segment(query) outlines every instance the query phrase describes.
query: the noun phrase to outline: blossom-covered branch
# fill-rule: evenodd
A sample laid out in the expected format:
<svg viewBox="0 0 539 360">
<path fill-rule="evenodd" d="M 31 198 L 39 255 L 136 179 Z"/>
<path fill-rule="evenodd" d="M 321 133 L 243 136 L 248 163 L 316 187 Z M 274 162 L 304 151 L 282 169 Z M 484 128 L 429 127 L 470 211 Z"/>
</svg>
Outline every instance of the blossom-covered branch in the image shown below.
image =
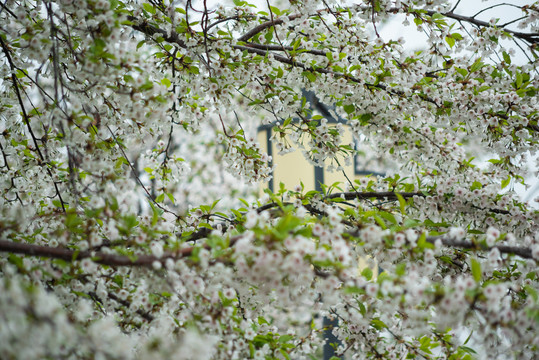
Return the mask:
<svg viewBox="0 0 539 360">
<path fill-rule="evenodd" d="M 246 1 L 212 5 L 210 1 L 70 0 L 8 0 L 0 3 L 0 288 L 0 354 L 7 359 L 70 358 L 216 360 L 321 358 L 322 348 L 354 360 L 428 357 L 464 359 L 487 353 L 492 358 L 535 359 L 539 326 L 539 213 L 535 196 L 539 139 L 537 2 L 529 5 L 491 4 L 473 12 L 460 0 L 418 1 L 414 0 L 366 1 L 344 7 L 340 1 L 293 0 L 285 8 L 270 0 L 259 7 Z M 399 32 L 382 32 L 383 23 L 408 25 L 424 40 L 422 49 L 409 45 Z"/>
<path fill-rule="evenodd" d="M 477 19 L 476 16 L 468 16 L 455 13 L 455 9 L 445 12 L 439 12 L 434 10 L 424 9 L 419 9 L 417 10 L 410 7 L 405 10 L 408 14 L 412 14 L 417 17 L 421 18 L 422 14 L 426 14 L 431 17 L 436 14 L 440 14 L 448 18 L 462 22 L 466 22 L 479 27 L 493 27 L 497 25 L 495 24 Z M 238 38 L 238 41 L 247 41 L 270 27 L 283 24 L 285 21 L 282 17 L 271 21 L 267 21 L 260 24 Z M 504 28 L 504 31 L 533 45 L 539 41 L 539 32 L 529 33 L 515 31 L 510 29 Z M 286 15 L 286 21 L 293 20 L 302 16 L 302 14 L 294 14 L 290 15 Z M 383 11 L 390 13 L 399 13 L 403 10 L 400 8 L 390 8 Z M 362 5 L 358 5 L 355 7 L 364 11 L 370 11 L 370 7 Z M 532 12 L 537 12 L 539 10 L 532 7 L 526 7 L 526 10 Z M 320 13 L 330 11 L 327 9 L 317 11 L 319 12 L 315 15 L 310 16 L 319 16 Z M 346 11 L 346 7 L 344 9 L 339 11 Z"/>
</svg>

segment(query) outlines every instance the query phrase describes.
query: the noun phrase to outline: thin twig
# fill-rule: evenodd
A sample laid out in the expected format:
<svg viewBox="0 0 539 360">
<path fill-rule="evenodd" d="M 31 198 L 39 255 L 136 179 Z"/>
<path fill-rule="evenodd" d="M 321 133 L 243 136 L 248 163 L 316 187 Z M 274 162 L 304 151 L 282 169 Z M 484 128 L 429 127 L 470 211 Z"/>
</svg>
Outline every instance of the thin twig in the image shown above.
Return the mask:
<svg viewBox="0 0 539 360">
<path fill-rule="evenodd" d="M 138 175 L 136 170 L 124 151 L 121 144 L 120 144 L 115 135 L 108 125 L 107 126 L 107 127 L 119 149 L 129 166 L 133 174 L 133 175 L 139 184 L 145 192 L 148 198 L 159 208 L 165 212 L 169 213 L 173 215 L 179 220 L 180 216 L 173 212 L 167 209 L 162 206 L 153 198 L 140 179 Z"/>
</svg>

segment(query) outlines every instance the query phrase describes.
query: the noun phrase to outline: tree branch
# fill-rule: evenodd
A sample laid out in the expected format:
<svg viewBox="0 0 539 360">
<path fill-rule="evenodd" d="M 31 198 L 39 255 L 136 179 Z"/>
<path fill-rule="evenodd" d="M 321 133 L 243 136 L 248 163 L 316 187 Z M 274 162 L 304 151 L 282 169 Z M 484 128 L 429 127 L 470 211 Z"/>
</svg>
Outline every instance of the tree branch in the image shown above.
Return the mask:
<svg viewBox="0 0 539 360">
<path fill-rule="evenodd" d="M 481 20 L 477 19 L 472 16 L 467 16 L 456 14 L 452 12 L 440 13 L 444 16 L 458 21 L 462 21 L 481 27 L 497 27 L 488 22 Z M 539 33 L 527 33 L 511 30 L 503 27 L 499 27 L 504 30 L 503 31 L 508 33 L 515 37 L 526 41 L 532 44 L 539 43 Z M 426 10 L 426 13 L 431 16 L 438 12 L 431 10 Z"/>
<path fill-rule="evenodd" d="M 486 251 L 490 251 L 493 249 L 497 248 L 501 253 L 515 255 L 528 259 L 533 259 L 531 248 L 514 246 L 502 245 L 496 245 L 491 247 L 472 242 L 471 241 L 457 240 L 443 236 L 431 236 L 427 237 L 427 241 L 434 244 L 439 238 L 444 246 L 473 250 Z"/>
<path fill-rule="evenodd" d="M 241 42 L 244 42 L 250 39 L 257 34 L 270 27 L 276 25 L 283 24 L 284 22 L 283 18 L 279 18 L 272 21 L 269 21 L 262 23 L 250 30 L 246 33 L 238 38 L 237 40 Z M 301 16 L 301 14 L 296 14 L 288 17 L 289 20 L 293 20 Z"/>
<path fill-rule="evenodd" d="M 374 198 L 379 199 L 398 200 L 397 194 L 401 195 L 404 198 L 410 198 L 416 196 L 424 197 L 428 195 L 421 192 L 393 192 L 390 191 L 386 192 L 344 192 L 334 193 L 324 198 L 331 199 L 340 198 L 344 195 L 344 200 L 352 200 L 356 198 L 361 199 L 369 199 Z"/>
<path fill-rule="evenodd" d="M 29 117 L 26 111 L 20 92 L 17 78 L 15 74 L 15 70 L 16 68 L 10 54 L 10 51 L 7 46 L 0 36 L 0 44 L 2 48 L 10 67 L 11 71 L 11 77 L 13 85 L 19 104 L 21 108 L 22 116 L 25 124 L 31 137 L 35 147 L 40 160 L 40 165 L 44 164 L 46 160 L 41 151 L 38 144 L 37 139 L 34 133 L 30 123 Z M 45 166 L 47 172 L 51 178 L 53 183 L 63 211 L 66 212 L 65 204 L 60 192 L 58 185 L 56 181 L 54 181 L 54 177 L 51 170 L 48 166 Z"/>
<path fill-rule="evenodd" d="M 22 254 L 32 256 L 61 259 L 70 262 L 87 258 L 91 258 L 96 263 L 112 266 L 128 266 L 151 267 L 155 261 L 163 263 L 168 258 L 176 259 L 189 256 L 195 247 L 184 248 L 172 253 L 167 253 L 159 258 L 155 256 L 142 254 L 131 257 L 127 256 L 101 252 L 73 250 L 61 247 L 54 247 L 15 242 L 0 240 L 0 252 L 6 252 Z"/>
<path fill-rule="evenodd" d="M 284 23 L 283 19 L 281 18 L 272 21 L 268 21 L 260 24 L 238 38 L 238 41 L 247 41 L 255 35 L 272 26 Z M 477 19 L 473 16 L 467 16 L 456 14 L 451 10 L 450 12 L 440 13 L 444 16 L 459 21 L 463 21 L 481 27 L 494 27 L 494 25 L 484 21 Z M 534 44 L 539 42 L 539 33 L 526 33 L 512 30 L 502 27 L 502 30 L 516 37 Z M 430 10 L 422 10 L 417 12 L 411 11 L 419 16 L 423 11 L 430 16 L 434 15 L 438 11 Z M 288 20 L 294 20 L 304 15 L 302 14 L 296 14 L 288 16 Z M 398 13 L 400 9 L 396 8 L 391 8 L 386 11 L 392 13 Z M 323 12 L 327 11 L 329 9 L 321 9 L 314 15 L 308 15 L 311 16 L 318 16 Z M 360 9 L 365 11 L 371 8 L 360 4 Z"/>
<path fill-rule="evenodd" d="M 93 262 L 105 265 L 116 266 L 152 267 L 155 261 L 160 262 L 163 266 L 167 259 L 178 259 L 190 256 L 196 247 L 188 247 L 177 250 L 173 252 L 166 252 L 163 256 L 159 257 L 145 254 L 136 254 L 129 256 L 107 253 L 99 251 L 85 251 L 73 250 L 62 247 L 54 247 L 25 243 L 0 240 L 0 252 L 5 252 L 22 254 L 32 256 L 61 259 L 70 262 L 90 258 Z M 229 246 L 233 246 L 244 235 L 237 235 L 230 238 Z M 209 249 L 211 248 L 204 244 L 204 248 Z"/>
<path fill-rule="evenodd" d="M 145 21 L 141 21 L 137 18 L 133 16 L 128 16 L 128 20 L 134 24 L 130 26 L 134 29 L 141 32 L 151 37 L 157 33 L 161 34 L 164 39 L 168 42 L 176 44 L 183 48 L 187 48 L 187 46 L 183 40 L 179 38 L 179 35 L 175 31 L 171 31 L 170 34 L 166 31 L 157 27 L 152 25 Z"/>
</svg>

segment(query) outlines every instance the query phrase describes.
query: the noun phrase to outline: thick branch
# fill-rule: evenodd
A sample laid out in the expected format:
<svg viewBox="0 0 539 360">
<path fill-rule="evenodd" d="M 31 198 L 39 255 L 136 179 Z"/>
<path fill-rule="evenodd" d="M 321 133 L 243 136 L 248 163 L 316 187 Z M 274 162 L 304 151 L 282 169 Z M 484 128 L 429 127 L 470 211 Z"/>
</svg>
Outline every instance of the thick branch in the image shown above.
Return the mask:
<svg viewBox="0 0 539 360">
<path fill-rule="evenodd" d="M 497 26 L 485 21 L 480 20 L 475 17 L 477 14 L 473 16 L 469 16 L 461 15 L 454 13 L 453 10 L 448 12 L 440 13 L 434 10 L 415 10 L 411 9 L 410 12 L 418 16 L 424 13 L 430 16 L 432 16 L 437 13 L 438 13 L 448 18 L 462 22 L 466 22 L 473 25 L 480 27 L 495 27 Z M 539 42 L 539 33 L 527 33 L 511 30 L 506 28 L 502 26 L 501 29 L 505 32 L 510 34 L 515 37 L 528 42 L 531 44 L 535 44 Z M 385 11 L 389 13 L 399 13 L 400 9 L 398 8 L 391 8 Z M 371 8 L 363 5 L 360 5 L 361 10 L 366 11 Z"/>
<path fill-rule="evenodd" d="M 463 21 L 481 27 L 496 27 L 488 22 L 477 19 L 472 16 L 467 16 L 456 14 L 452 12 L 445 13 L 440 13 L 444 16 L 458 21 Z M 500 27 L 503 31 L 508 33 L 517 38 L 521 39 L 530 43 L 534 44 L 539 42 L 539 33 L 527 33 L 511 30 L 504 27 Z M 427 10 L 426 13 L 431 16 L 437 12 L 432 10 Z"/>
<path fill-rule="evenodd" d="M 308 50 L 303 48 L 299 48 L 295 49 L 291 46 L 272 45 L 260 44 L 248 42 L 245 46 L 264 50 L 269 51 L 300 51 L 303 53 L 307 53 L 319 56 L 326 56 L 327 52 L 321 50 L 311 49 L 313 50 Z"/>
<path fill-rule="evenodd" d="M 246 41 L 268 28 L 275 25 L 279 25 L 284 23 L 283 18 L 279 18 L 272 21 L 268 21 L 260 24 L 250 30 L 239 38 L 238 41 Z M 458 21 L 462 21 L 481 27 L 492 27 L 496 26 L 487 22 L 477 19 L 473 16 L 466 16 L 457 14 L 452 11 L 440 14 L 444 16 Z M 534 44 L 539 42 L 539 33 L 526 33 L 512 30 L 502 27 L 503 31 L 508 33 L 515 37 Z M 419 16 L 423 11 L 430 16 L 434 15 L 438 11 L 430 10 L 423 10 L 416 12 Z M 288 19 L 293 20 L 302 16 L 302 14 L 295 14 L 288 16 Z M 392 13 L 397 13 L 401 10 L 397 8 L 391 8 L 386 11 Z M 372 8 L 364 5 L 360 5 L 361 10 L 366 11 Z M 310 16 L 317 16 L 324 12 L 329 10 L 327 9 L 320 9 L 317 14 Z"/>
<path fill-rule="evenodd" d="M 101 252 L 73 250 L 61 247 L 53 247 L 24 243 L 19 243 L 8 241 L 0 240 L 0 252 L 5 252 L 22 254 L 32 256 L 61 259 L 70 262 L 87 258 L 91 258 L 93 262 L 105 265 L 114 266 L 127 266 L 150 267 L 156 262 L 163 264 L 168 258 L 177 259 L 189 256 L 195 248 L 191 247 L 184 248 L 174 252 L 167 252 L 161 257 L 146 254 L 131 256 L 120 255 Z M 432 236 L 427 238 L 427 242 L 434 243 L 440 239 L 443 245 L 449 247 L 466 249 L 484 251 L 488 251 L 497 248 L 501 253 L 515 255 L 528 259 L 533 259 L 531 248 L 505 245 L 497 245 L 490 247 L 469 241 L 459 240 L 452 239 L 444 236 Z M 242 236 L 236 236 L 230 239 L 230 246 L 233 246 Z"/>
<path fill-rule="evenodd" d="M 443 246 L 473 250 L 488 251 L 497 248 L 501 253 L 506 254 L 516 255 L 528 259 L 533 259 L 531 248 L 514 246 L 502 245 L 497 245 L 490 247 L 469 241 L 452 239 L 444 236 L 432 236 L 427 238 L 427 242 L 434 243 L 439 239 L 441 239 Z"/>
<path fill-rule="evenodd" d="M 178 45 L 183 48 L 187 48 L 187 46 L 183 40 L 179 38 L 179 36 L 176 32 L 172 31 L 170 33 L 164 30 L 152 25 L 145 21 L 141 21 L 137 18 L 133 16 L 129 16 L 127 19 L 133 23 L 132 28 L 145 34 L 151 37 L 157 33 L 161 35 L 167 42 L 174 43 Z"/>
<path fill-rule="evenodd" d="M 315 68 L 307 65 L 292 58 L 288 58 L 278 54 L 272 53 L 273 58 L 279 62 L 303 69 L 308 71 L 332 75 L 336 77 L 341 77 L 356 83 L 361 84 L 370 89 L 378 89 L 383 90 L 390 94 L 401 97 L 405 96 L 403 92 L 398 90 L 390 89 L 383 84 L 370 84 L 354 76 L 322 68 Z M 264 56 L 268 55 L 269 51 L 249 46 L 233 45 L 232 48 L 257 54 Z M 424 100 L 436 104 L 434 100 L 422 95 L 417 94 Z"/>
<path fill-rule="evenodd" d="M 87 258 L 91 258 L 94 262 L 105 265 L 116 266 L 131 266 L 150 267 L 156 261 L 163 263 L 168 258 L 176 259 L 188 256 L 191 254 L 194 248 L 192 247 L 181 249 L 173 253 L 167 253 L 163 256 L 159 258 L 151 255 L 137 255 L 132 257 L 101 252 L 72 250 L 61 247 L 53 247 L 22 243 L 0 240 L 0 252 L 6 252 L 23 254 L 27 255 L 61 259 L 70 262 Z"/>
<path fill-rule="evenodd" d="M 296 61 L 292 58 L 289 58 L 278 54 L 272 53 L 274 59 L 282 63 L 301 68 L 308 71 L 324 74 L 330 74 L 337 77 L 343 77 L 355 83 L 362 84 L 366 87 L 372 89 L 374 88 L 386 91 L 390 94 L 399 96 L 400 97 L 405 96 L 403 92 L 398 90 L 390 89 L 383 84 L 369 84 L 356 77 L 349 75 L 322 68 L 314 68 L 303 63 Z M 158 28 L 145 22 L 139 24 L 137 19 L 133 17 L 129 17 L 130 21 L 139 25 L 132 25 L 133 29 L 140 31 L 149 36 L 151 36 L 157 33 L 161 34 L 166 41 L 176 44 L 183 48 L 186 48 L 186 44 L 179 37 L 177 33 L 171 31 L 170 35 L 164 30 Z M 249 44 L 244 45 L 232 45 L 232 48 L 257 54 L 264 56 L 268 55 L 269 51 L 264 49 L 256 48 Z M 426 96 L 418 94 L 422 99 L 431 103 L 436 104 L 434 100 Z M 240 40 L 244 37 L 241 37 L 237 40 Z M 286 50 L 286 48 L 281 47 L 282 49 Z M 278 18 L 275 22 L 279 22 Z"/>
<path fill-rule="evenodd" d="M 275 19 L 272 21 L 267 21 L 258 25 L 243 35 L 238 38 L 238 41 L 247 41 L 257 34 L 272 26 L 282 24 L 284 21 L 282 17 L 281 18 Z M 302 15 L 300 14 L 296 14 L 294 15 L 288 16 L 288 20 L 293 20 L 300 17 Z"/>
<path fill-rule="evenodd" d="M 329 74 L 337 77 L 341 77 L 358 84 L 362 84 L 369 89 L 378 89 L 383 90 L 390 94 L 401 98 L 406 96 L 402 91 L 388 88 L 387 86 L 381 83 L 375 84 L 371 84 L 351 75 L 337 72 L 323 68 L 314 68 L 298 61 L 272 52 L 273 51 L 289 51 L 288 47 L 272 45 L 264 45 L 248 43 L 244 45 L 232 45 L 232 48 L 263 56 L 267 56 L 271 52 L 274 59 L 280 62 L 309 71 L 324 74 Z M 140 22 L 137 18 L 130 16 L 129 20 L 133 22 L 132 28 L 141 32 L 149 36 L 152 36 L 157 33 L 161 34 L 166 41 L 174 43 L 183 48 L 187 47 L 185 43 L 176 32 L 172 31 L 170 34 L 166 31 L 158 28 L 145 22 Z M 261 24 L 244 35 L 237 39 L 239 41 L 246 41 L 256 33 L 275 24 L 280 24 L 284 21 L 281 19 L 275 19 L 274 21 Z M 437 106 L 437 103 L 431 98 L 423 94 L 416 93 L 421 99 Z M 527 128 L 534 131 L 539 131 L 538 125 L 527 124 Z M 317 55 L 321 55 L 325 52 L 318 50 L 310 50 L 307 52 Z M 288 17 L 293 20 L 301 15 L 297 14 Z M 510 32 L 515 36 L 520 33 Z M 487 22 L 485 26 L 492 26 Z M 539 34 L 531 34 L 534 36 L 539 36 Z M 325 11 L 323 8 L 319 13 Z"/>
<path fill-rule="evenodd" d="M 363 200 L 374 199 L 372 198 L 379 199 L 396 200 L 398 199 L 397 194 L 401 195 L 404 198 L 410 198 L 414 196 L 419 196 L 424 197 L 428 195 L 420 192 L 342 192 L 330 194 L 321 200 L 328 200 L 340 198 L 346 200 L 351 200 L 356 199 Z M 274 208 L 279 206 L 279 204 L 273 202 L 264 205 L 256 209 L 258 214 L 263 211 Z M 327 214 L 321 212 L 310 205 L 305 205 L 308 211 L 321 215 L 327 216 Z M 291 203 L 287 202 L 282 205 L 290 205 Z"/>
<path fill-rule="evenodd" d="M 343 195 L 345 200 L 362 199 L 373 199 L 371 198 L 381 199 L 396 200 L 398 199 L 397 194 L 401 195 L 404 198 L 410 198 L 416 196 L 423 197 L 427 196 L 421 192 L 393 192 L 387 191 L 389 192 L 350 192 L 334 193 L 326 197 L 326 199 L 342 198 Z"/>
</svg>

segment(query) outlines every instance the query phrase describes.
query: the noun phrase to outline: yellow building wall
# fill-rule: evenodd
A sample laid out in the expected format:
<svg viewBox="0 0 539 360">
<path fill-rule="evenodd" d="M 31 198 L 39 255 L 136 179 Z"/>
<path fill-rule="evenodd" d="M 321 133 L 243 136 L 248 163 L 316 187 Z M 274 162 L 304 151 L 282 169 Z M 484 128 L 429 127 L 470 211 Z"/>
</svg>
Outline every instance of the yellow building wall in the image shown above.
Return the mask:
<svg viewBox="0 0 539 360">
<path fill-rule="evenodd" d="M 271 151 L 268 151 L 266 130 L 258 131 L 258 140 L 261 145 L 262 150 L 272 154 L 274 167 L 273 178 L 274 190 L 279 189 L 279 183 L 282 182 L 287 189 L 292 189 L 302 181 L 305 191 L 315 190 L 315 174 L 314 176 L 315 167 L 307 161 L 299 150 L 282 155 L 278 154 L 275 144 L 271 144 Z M 341 171 L 330 172 L 324 169 L 324 184 L 331 185 L 336 182 L 341 182 L 343 186 L 348 181 Z M 346 174 L 351 181 L 357 178 L 354 174 L 354 166 L 353 161 L 346 167 L 343 157 L 339 157 L 339 162 L 343 167 Z M 346 131 L 343 136 L 342 143 L 349 144 L 353 142 L 353 137 L 350 131 Z"/>
<path fill-rule="evenodd" d="M 273 173 L 274 175 L 274 179 L 275 189 L 278 189 L 279 182 L 283 182 L 286 189 L 292 189 L 302 181 L 306 190 L 310 190 L 315 189 L 314 167 L 306 161 L 303 155 L 300 151 L 296 151 L 282 155 L 278 155 L 275 147 L 273 150 L 273 162 L 276 166 Z"/>
<path fill-rule="evenodd" d="M 268 151 L 268 147 L 267 134 L 266 130 L 258 131 L 258 140 L 262 150 L 272 155 L 274 167 L 273 177 L 274 191 L 278 190 L 280 181 L 284 184 L 286 189 L 292 189 L 303 181 L 304 188 L 304 192 L 315 190 L 315 173 L 314 166 L 307 161 L 299 150 L 282 155 L 278 154 L 275 144 L 271 144 L 272 150 Z M 340 186 L 343 190 L 347 180 L 341 171 L 329 172 L 324 169 L 324 184 L 331 185 L 336 182 L 342 182 Z M 339 161 L 350 180 L 352 181 L 360 177 L 355 175 L 354 168 L 354 163 L 352 160 L 350 165 L 346 166 L 342 156 Z M 365 268 L 369 267 L 367 259 L 358 258 L 358 272 L 361 273 Z M 350 131 L 347 130 L 343 136 L 342 143 L 349 144 L 353 142 L 353 137 Z M 375 280 L 378 274 L 378 267 L 376 263 L 371 268 Z M 264 187 L 269 186 L 264 183 Z"/>
</svg>

